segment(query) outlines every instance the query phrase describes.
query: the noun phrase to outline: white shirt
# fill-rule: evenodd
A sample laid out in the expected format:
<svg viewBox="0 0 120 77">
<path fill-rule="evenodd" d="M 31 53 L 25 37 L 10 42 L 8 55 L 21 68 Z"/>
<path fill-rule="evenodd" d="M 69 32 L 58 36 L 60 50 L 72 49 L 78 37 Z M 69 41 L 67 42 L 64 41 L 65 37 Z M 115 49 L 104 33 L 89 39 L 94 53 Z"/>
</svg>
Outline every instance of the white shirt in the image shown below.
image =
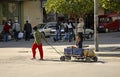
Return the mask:
<svg viewBox="0 0 120 77">
<path fill-rule="evenodd" d="M 69 29 L 73 27 L 72 26 L 70 22 L 68 25 L 67 23 L 67 25 Z"/>
<path fill-rule="evenodd" d="M 85 22 L 80 22 L 79 24 L 78 22 L 77 28 L 77 32 L 83 32 L 84 30 L 83 31 L 84 23 Z"/>
</svg>

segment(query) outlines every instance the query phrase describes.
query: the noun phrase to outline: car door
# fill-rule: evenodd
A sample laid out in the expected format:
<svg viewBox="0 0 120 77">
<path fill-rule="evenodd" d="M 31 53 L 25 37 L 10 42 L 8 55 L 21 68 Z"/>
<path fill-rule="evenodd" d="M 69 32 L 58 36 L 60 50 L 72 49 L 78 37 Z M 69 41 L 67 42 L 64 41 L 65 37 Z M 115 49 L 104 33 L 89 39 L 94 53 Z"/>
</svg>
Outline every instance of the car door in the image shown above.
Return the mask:
<svg viewBox="0 0 120 77">
<path fill-rule="evenodd" d="M 51 27 L 50 26 L 52 25 L 48 25 L 44 27 L 43 31 L 45 34 L 45 36 L 50 36 Z"/>
</svg>

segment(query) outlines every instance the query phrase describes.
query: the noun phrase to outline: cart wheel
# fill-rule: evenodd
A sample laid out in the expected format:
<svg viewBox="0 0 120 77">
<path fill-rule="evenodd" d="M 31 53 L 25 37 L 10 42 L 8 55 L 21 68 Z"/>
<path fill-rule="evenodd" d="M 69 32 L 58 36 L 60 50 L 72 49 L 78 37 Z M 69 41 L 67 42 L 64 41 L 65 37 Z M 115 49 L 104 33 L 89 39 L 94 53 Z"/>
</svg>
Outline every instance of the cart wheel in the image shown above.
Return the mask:
<svg viewBox="0 0 120 77">
<path fill-rule="evenodd" d="M 98 59 L 95 55 L 93 58 L 94 62 L 97 62 Z"/>
<path fill-rule="evenodd" d="M 71 60 L 71 56 L 67 56 L 65 57 L 67 60 Z"/>
<path fill-rule="evenodd" d="M 61 56 L 60 59 L 60 61 L 65 61 L 65 56 Z"/>
<path fill-rule="evenodd" d="M 86 62 L 90 62 L 90 57 L 86 57 Z"/>
</svg>

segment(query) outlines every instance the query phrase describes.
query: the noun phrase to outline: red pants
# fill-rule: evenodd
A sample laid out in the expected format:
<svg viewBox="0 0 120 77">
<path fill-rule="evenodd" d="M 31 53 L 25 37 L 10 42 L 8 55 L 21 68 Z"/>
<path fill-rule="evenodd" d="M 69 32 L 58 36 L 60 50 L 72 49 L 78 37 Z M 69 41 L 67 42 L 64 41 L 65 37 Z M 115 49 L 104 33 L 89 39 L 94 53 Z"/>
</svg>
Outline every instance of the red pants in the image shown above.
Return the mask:
<svg viewBox="0 0 120 77">
<path fill-rule="evenodd" d="M 38 44 L 33 44 L 32 46 L 32 50 L 33 58 L 37 57 L 36 56 L 36 49 L 38 48 L 41 60 L 42 58 L 43 60 L 43 51 L 42 44 L 36 45 Z"/>
</svg>

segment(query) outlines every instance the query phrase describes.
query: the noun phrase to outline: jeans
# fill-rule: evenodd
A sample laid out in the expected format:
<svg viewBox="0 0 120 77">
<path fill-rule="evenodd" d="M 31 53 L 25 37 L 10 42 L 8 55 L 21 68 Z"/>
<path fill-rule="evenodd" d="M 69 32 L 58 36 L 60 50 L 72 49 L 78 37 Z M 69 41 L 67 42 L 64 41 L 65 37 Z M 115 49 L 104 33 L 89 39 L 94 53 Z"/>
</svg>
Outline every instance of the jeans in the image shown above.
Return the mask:
<svg viewBox="0 0 120 77">
<path fill-rule="evenodd" d="M 19 31 L 15 31 L 14 34 L 14 38 L 17 42 L 18 38 Z"/>
<path fill-rule="evenodd" d="M 75 41 L 75 34 L 73 29 L 71 27 L 69 30 L 69 40 L 70 42 L 73 38 Z"/>
<path fill-rule="evenodd" d="M 56 41 L 60 40 L 61 38 L 61 31 L 60 30 L 56 30 L 56 34 L 55 37 Z"/>
<path fill-rule="evenodd" d="M 65 32 L 65 34 L 63 38 L 63 40 L 68 40 L 69 38 L 69 32 Z"/>
<path fill-rule="evenodd" d="M 8 41 L 8 36 L 9 34 L 8 33 L 4 33 L 3 37 L 3 41 L 6 42 Z"/>
</svg>

